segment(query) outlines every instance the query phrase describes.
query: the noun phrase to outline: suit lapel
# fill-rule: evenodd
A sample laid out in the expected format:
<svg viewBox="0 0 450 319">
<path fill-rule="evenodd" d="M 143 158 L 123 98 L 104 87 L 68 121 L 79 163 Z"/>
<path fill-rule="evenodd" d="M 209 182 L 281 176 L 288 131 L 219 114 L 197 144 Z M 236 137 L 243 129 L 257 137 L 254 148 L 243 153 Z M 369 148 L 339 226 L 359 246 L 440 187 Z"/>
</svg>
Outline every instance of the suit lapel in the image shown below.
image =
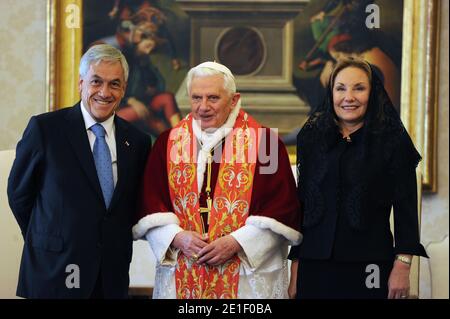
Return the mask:
<svg viewBox="0 0 450 319">
<path fill-rule="evenodd" d="M 77 103 L 67 115 L 66 118 L 68 124 L 66 131 L 70 143 L 90 183 L 103 203 L 103 196 L 97 174 L 94 161 L 87 134 L 79 103 Z"/>
<path fill-rule="evenodd" d="M 112 209 L 116 205 L 124 191 L 124 188 L 127 187 L 127 178 L 129 170 L 130 162 L 130 155 L 132 151 L 135 146 L 129 139 L 128 134 L 128 124 L 117 116 L 115 116 L 115 134 L 116 140 L 117 162 L 117 170 L 118 178 L 111 203 L 109 208 Z"/>
</svg>

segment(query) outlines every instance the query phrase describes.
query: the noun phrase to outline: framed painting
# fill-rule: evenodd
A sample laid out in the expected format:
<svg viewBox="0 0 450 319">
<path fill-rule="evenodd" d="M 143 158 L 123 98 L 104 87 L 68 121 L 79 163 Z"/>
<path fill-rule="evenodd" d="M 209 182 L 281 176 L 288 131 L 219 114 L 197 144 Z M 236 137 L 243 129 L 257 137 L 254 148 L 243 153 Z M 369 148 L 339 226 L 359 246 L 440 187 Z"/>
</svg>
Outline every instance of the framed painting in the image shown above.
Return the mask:
<svg viewBox="0 0 450 319">
<path fill-rule="evenodd" d="M 280 1 L 256 0 L 223 0 L 217 1 L 195 0 L 108 0 L 100 1 L 66 0 L 48 0 L 48 110 L 73 105 L 79 98 L 77 87 L 78 62 L 83 52 L 91 45 L 97 43 L 109 43 L 125 51 L 132 68 L 127 93 L 118 113 L 155 137 L 163 130 L 176 124 L 190 109 L 185 87 L 184 79 L 189 67 L 207 60 L 215 60 L 228 65 L 236 76 L 238 89 L 242 94 L 244 108 L 265 126 L 277 129 L 288 148 L 292 162 L 295 162 L 295 136 L 313 107 L 321 102 L 325 81 L 336 59 L 345 54 L 361 56 L 376 66 L 385 80 L 385 86 L 423 158 L 420 168 L 423 191 L 436 191 L 437 69 L 439 10 L 439 0 L 369 1 L 284 0 Z"/>
</svg>

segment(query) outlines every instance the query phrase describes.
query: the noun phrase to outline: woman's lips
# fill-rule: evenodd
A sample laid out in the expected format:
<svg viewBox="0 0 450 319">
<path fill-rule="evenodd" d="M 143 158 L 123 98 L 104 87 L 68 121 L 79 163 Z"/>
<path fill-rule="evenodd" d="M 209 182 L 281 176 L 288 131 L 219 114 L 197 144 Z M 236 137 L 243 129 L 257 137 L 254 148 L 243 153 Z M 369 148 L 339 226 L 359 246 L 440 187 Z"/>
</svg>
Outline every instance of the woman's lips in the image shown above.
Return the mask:
<svg viewBox="0 0 450 319">
<path fill-rule="evenodd" d="M 360 106 L 354 105 L 351 105 L 347 106 L 341 106 L 341 108 L 345 110 L 350 110 L 348 111 L 352 110 L 355 110 Z"/>
</svg>

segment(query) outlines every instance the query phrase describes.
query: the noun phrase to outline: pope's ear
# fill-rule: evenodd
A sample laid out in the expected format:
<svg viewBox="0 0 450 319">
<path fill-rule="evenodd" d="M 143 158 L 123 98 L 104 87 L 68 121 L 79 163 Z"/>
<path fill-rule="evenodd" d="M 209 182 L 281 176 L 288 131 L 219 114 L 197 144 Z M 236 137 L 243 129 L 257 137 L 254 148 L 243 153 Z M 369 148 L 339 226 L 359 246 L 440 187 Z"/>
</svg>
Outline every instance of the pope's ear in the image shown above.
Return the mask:
<svg viewBox="0 0 450 319">
<path fill-rule="evenodd" d="M 231 107 L 232 105 L 233 109 L 237 104 L 240 98 L 240 93 L 234 93 L 232 99 Z"/>
</svg>

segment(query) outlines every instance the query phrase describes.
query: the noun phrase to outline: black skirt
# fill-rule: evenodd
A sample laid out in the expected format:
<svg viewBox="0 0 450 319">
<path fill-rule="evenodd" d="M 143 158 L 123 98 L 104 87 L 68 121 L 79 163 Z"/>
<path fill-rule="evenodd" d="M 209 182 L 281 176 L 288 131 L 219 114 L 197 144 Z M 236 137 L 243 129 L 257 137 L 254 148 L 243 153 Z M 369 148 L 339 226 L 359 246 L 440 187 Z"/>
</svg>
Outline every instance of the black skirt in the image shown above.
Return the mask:
<svg viewBox="0 0 450 319">
<path fill-rule="evenodd" d="M 393 266 L 393 261 L 355 262 L 343 262 L 331 260 L 313 260 L 299 259 L 297 283 L 297 299 L 386 299 L 388 296 L 388 279 Z"/>
</svg>

